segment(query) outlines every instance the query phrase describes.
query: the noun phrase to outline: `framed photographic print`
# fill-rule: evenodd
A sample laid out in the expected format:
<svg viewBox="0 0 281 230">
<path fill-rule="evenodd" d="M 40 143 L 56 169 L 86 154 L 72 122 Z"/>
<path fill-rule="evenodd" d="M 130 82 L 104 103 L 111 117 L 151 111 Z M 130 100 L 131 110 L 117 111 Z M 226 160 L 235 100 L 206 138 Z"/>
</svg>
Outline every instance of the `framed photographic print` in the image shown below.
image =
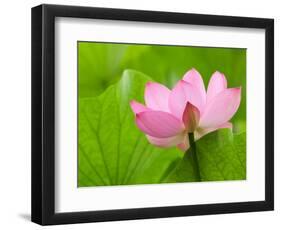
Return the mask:
<svg viewBox="0 0 281 230">
<path fill-rule="evenodd" d="M 274 137 L 274 19 L 205 15 L 71 6 L 41 5 L 32 9 L 32 221 L 44 225 L 167 217 L 273 210 L 274 204 L 273 169 Z"/>
</svg>

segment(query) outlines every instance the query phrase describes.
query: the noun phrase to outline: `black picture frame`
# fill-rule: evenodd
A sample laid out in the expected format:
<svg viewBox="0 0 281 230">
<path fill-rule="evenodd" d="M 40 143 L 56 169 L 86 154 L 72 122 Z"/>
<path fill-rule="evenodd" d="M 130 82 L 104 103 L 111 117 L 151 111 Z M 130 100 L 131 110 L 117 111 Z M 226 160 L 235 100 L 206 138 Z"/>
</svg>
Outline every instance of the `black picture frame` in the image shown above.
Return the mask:
<svg viewBox="0 0 281 230">
<path fill-rule="evenodd" d="M 63 224 L 106 221 L 153 218 L 202 215 L 273 210 L 274 206 L 274 20 L 270 19 L 192 14 L 118 9 L 86 7 L 54 5 L 40 5 L 32 8 L 32 207 L 31 211 L 33 222 L 43 225 Z M 55 22 L 55 17 L 64 17 L 130 21 L 164 23 L 185 24 L 253 28 L 260 28 L 265 29 L 266 36 L 265 43 L 265 84 L 266 96 L 265 113 L 266 117 L 265 154 L 265 200 L 234 203 L 228 203 L 163 207 L 96 211 L 61 213 L 55 213 L 55 73 L 55 51 L 54 42 L 55 32 L 54 28 Z"/>
</svg>

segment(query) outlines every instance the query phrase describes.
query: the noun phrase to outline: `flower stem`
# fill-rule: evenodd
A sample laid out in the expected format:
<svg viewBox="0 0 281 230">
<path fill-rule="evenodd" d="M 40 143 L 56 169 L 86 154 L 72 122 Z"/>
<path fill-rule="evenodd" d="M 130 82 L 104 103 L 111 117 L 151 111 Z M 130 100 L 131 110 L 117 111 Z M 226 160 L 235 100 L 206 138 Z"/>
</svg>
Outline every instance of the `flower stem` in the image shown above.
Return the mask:
<svg viewBox="0 0 281 230">
<path fill-rule="evenodd" d="M 197 156 L 195 140 L 194 139 L 194 133 L 189 133 L 188 135 L 190 146 L 190 151 L 191 157 L 194 163 L 194 170 L 197 177 L 198 181 L 201 181 L 201 177 L 199 168 L 199 164 Z"/>
</svg>

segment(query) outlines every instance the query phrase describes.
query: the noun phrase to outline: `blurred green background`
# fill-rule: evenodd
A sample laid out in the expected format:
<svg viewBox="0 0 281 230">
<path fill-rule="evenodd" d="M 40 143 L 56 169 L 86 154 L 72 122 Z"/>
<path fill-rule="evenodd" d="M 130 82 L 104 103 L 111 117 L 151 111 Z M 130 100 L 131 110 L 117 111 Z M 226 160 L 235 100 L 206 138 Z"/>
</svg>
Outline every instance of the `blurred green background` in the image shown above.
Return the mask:
<svg viewBox="0 0 281 230">
<path fill-rule="evenodd" d="M 196 68 L 202 75 L 206 89 L 212 73 L 217 70 L 224 73 L 228 82 L 228 87 L 237 87 L 242 86 L 242 97 L 241 104 L 237 113 L 232 119 L 234 126 L 234 132 L 241 132 L 246 130 L 246 49 L 232 48 L 189 47 L 185 46 L 144 45 L 134 44 L 123 44 L 84 42 L 78 41 L 78 69 L 79 99 L 99 96 L 109 86 L 119 81 L 123 71 L 127 69 L 133 69 L 141 72 L 149 76 L 156 81 L 161 83 L 170 88 L 183 76 L 186 71 L 192 68 Z"/>
</svg>

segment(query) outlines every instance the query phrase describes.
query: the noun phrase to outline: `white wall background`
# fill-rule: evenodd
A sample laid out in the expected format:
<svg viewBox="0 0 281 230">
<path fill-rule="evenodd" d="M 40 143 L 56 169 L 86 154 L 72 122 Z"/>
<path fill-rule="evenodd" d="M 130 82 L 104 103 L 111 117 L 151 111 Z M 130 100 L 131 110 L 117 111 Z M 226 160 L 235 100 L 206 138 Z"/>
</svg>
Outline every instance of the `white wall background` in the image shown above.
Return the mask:
<svg viewBox="0 0 281 230">
<path fill-rule="evenodd" d="M 0 221 L 0 229 L 39 229 L 39 226 L 30 222 L 30 167 L 30 125 L 31 121 L 30 114 L 31 107 L 30 100 L 31 95 L 30 90 L 30 19 L 30 7 L 43 3 L 35 0 L 23 1 L 1 1 L 0 64 L 0 103 L 1 107 L 0 116 Z M 279 101 L 281 94 L 281 81 L 279 77 L 280 71 L 279 63 L 281 50 L 280 43 L 280 21 L 281 17 L 280 10 L 281 5 L 278 0 L 251 1 L 239 0 L 226 1 L 222 0 L 198 0 L 194 1 L 178 0 L 165 1 L 161 0 L 97 0 L 93 1 L 81 0 L 58 0 L 54 1 L 45 1 L 45 3 L 93 6 L 117 8 L 123 8 L 198 13 L 275 18 L 275 137 L 275 212 L 248 213 L 192 217 L 187 217 L 147 220 L 127 221 L 103 223 L 67 225 L 68 229 L 155 229 L 229 229 L 278 229 L 276 225 L 281 225 L 281 168 L 279 164 L 281 160 L 281 130 L 281 105 Z M 64 229 L 66 226 L 56 226 L 55 229 Z"/>
</svg>

